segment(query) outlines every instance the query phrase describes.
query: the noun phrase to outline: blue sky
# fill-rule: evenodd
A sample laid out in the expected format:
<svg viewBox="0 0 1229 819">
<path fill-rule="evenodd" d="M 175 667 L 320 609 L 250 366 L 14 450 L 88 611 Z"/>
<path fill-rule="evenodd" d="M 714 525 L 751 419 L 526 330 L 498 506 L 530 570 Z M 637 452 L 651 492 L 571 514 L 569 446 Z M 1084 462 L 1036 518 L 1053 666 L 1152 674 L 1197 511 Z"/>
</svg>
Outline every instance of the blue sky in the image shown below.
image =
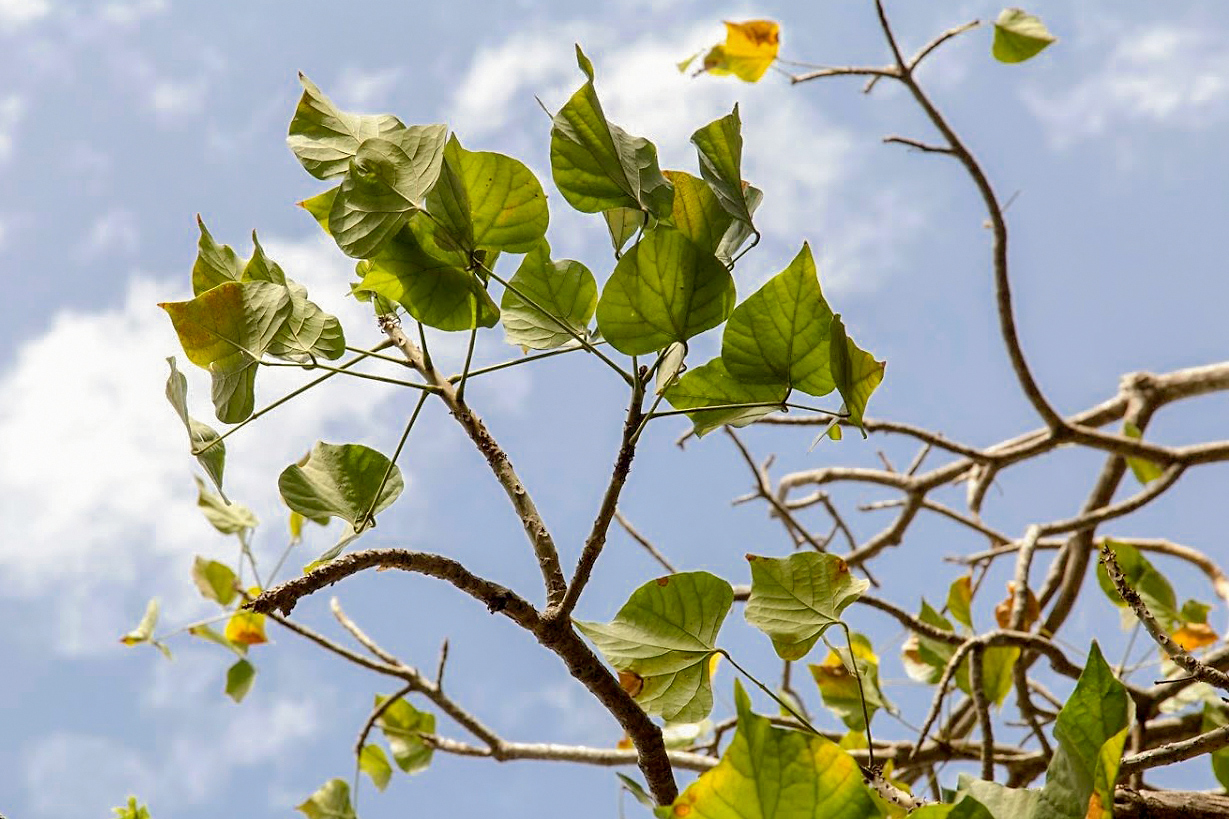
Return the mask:
<svg viewBox="0 0 1229 819">
<path fill-rule="evenodd" d="M 688 134 L 741 102 L 748 178 L 765 191 L 765 240 L 736 271 L 741 296 L 784 267 L 805 238 L 816 248 L 823 288 L 860 342 L 890 363 L 871 414 L 924 425 L 984 445 L 1036 425 L 1010 373 L 994 319 L 984 215 L 968 181 L 953 163 L 879 144 L 883 135 L 931 136 L 904 93 L 883 83 L 869 98 L 839 79 L 792 88 L 777 75 L 756 86 L 677 74 L 672 63 L 722 37 L 720 20 L 770 17 L 783 23 L 783 57 L 833 64 L 883 61 L 869 3 L 710 3 L 658 0 L 586 6 L 561 2 L 412 4 L 103 2 L 0 0 L 0 283 L 0 622 L 5 674 L 0 676 L 0 812 L 12 817 L 99 815 L 134 791 L 161 817 L 282 816 L 330 776 L 349 776 L 353 738 L 382 682 L 279 634 L 255 655 L 261 673 L 242 707 L 221 695 L 226 659 L 216 647 L 174 640 L 175 662 L 116 643 L 156 593 L 169 626 L 209 612 L 187 578 L 193 554 L 229 560 L 235 548 L 200 518 L 181 426 L 162 397 L 167 357 L 180 349 L 158 302 L 186 297 L 199 211 L 216 237 L 245 253 L 255 227 L 271 256 L 343 322 L 352 345 L 380 340 L 365 311 L 345 297 L 351 267 L 292 203 L 319 191 L 283 144 L 302 69 L 344 108 L 393 112 L 409 123 L 448 122 L 467 146 L 521 157 L 548 183 L 547 122 L 533 96 L 555 109 L 580 82 L 571 43 L 585 45 L 610 119 L 657 142 L 665 166 L 695 170 Z M 987 29 L 966 35 L 932 59 L 921 78 L 1012 203 L 1012 260 L 1022 338 L 1039 380 L 1059 409 L 1073 412 L 1114 394 L 1120 373 L 1209 363 L 1225 358 L 1224 190 L 1229 189 L 1229 9 L 1222 3 L 1038 2 L 1031 6 L 1062 39 L 1036 61 L 1010 68 L 991 61 Z M 560 668 L 511 626 L 426 579 L 384 575 L 351 579 L 334 590 L 350 613 L 409 663 L 432 668 L 442 638 L 452 642 L 452 694 L 510 739 L 610 745 L 619 729 Z M 601 367 L 573 355 L 474 383 L 471 398 L 511 453 L 571 564 L 590 523 L 617 440 L 623 394 Z M 667 421 L 648 434 L 622 508 L 679 563 L 745 581 L 744 552 L 783 553 L 789 544 L 760 508 L 728 506 L 750 479 L 723 435 L 674 448 L 683 421 Z M 406 546 L 449 554 L 537 599 L 536 568 L 499 490 L 448 417 L 426 414 L 403 459 L 408 491 L 363 546 Z M 359 441 L 390 452 L 412 400 L 390 389 L 337 379 L 229 440 L 228 488 L 262 518 L 256 548 L 274 556 L 286 540 L 275 476 L 319 439 Z M 593 815 L 615 815 L 616 779 L 605 769 L 438 758 L 429 772 L 362 795 L 363 814 L 562 816 L 591 799 Z M 1003 476 L 985 515 L 1005 531 L 1075 511 L 1101 460 L 1066 452 Z M 1188 474 L 1181 489 L 1113 531 L 1171 538 L 1224 557 L 1224 466 Z M 913 609 L 921 595 L 941 600 L 958 571 L 937 558 L 982 547 L 959 530 L 925 519 L 877 570 L 887 596 Z M 757 454 L 779 453 L 777 471 L 832 463 L 877 463 L 877 447 L 901 465 L 914 453 L 898 440 L 846 441 L 807 452 L 810 436 L 756 428 L 746 435 Z M 621 535 L 614 536 L 578 615 L 603 620 L 657 568 Z M 613 264 L 601 220 L 574 214 L 553 194 L 551 244 L 605 276 Z M 898 33 L 910 49 L 949 25 L 998 13 L 997 5 L 893 3 Z M 929 694 L 904 682 L 897 658 L 901 634 L 875 614 L 853 609 L 852 620 L 881 650 L 889 694 L 918 722 Z M 1161 414 L 1149 434 L 1173 444 L 1222 436 L 1229 399 L 1219 396 Z M 1116 613 L 1091 587 L 1068 636 L 1078 657 L 1093 635 L 1121 653 Z M 722 641 L 773 676 L 768 646 L 733 613 Z M 262 374 L 258 400 L 273 399 L 302 379 L 280 372 Z M 1205 761 L 1156 779 L 1209 788 Z M 189 372 L 194 415 L 208 419 L 207 379 Z M 291 560 L 309 561 L 337 535 L 317 529 Z M 483 362 L 516 355 L 494 331 L 478 347 Z M 1203 580 L 1175 570 L 1180 595 L 1211 599 Z M 295 613 L 328 630 L 327 593 Z M 859 535 L 877 532 L 883 513 L 849 513 Z M 728 671 L 718 676 L 718 710 L 730 710 Z M 461 339 L 438 342 L 444 357 L 463 354 Z M 846 508 L 879 495 L 836 494 Z"/>
</svg>

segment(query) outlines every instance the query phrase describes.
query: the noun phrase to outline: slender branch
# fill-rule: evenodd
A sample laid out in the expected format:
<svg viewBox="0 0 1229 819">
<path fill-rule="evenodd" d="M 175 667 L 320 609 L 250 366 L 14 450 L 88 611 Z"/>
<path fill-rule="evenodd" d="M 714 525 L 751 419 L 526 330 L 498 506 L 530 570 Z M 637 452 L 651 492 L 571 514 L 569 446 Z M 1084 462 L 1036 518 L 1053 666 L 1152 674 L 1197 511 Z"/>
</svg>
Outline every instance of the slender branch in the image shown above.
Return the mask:
<svg viewBox="0 0 1229 819">
<path fill-rule="evenodd" d="M 979 641 L 973 646 L 970 657 L 970 682 L 971 694 L 975 709 L 978 715 L 982 738 L 981 779 L 988 781 L 994 780 L 993 728 L 988 699 L 984 690 L 984 654 L 985 648 Z"/>
<path fill-rule="evenodd" d="M 677 572 L 675 566 L 646 538 L 631 524 L 617 507 L 613 515 L 615 519 L 630 537 L 640 545 L 668 572 L 672 574 Z"/>
<path fill-rule="evenodd" d="M 951 155 L 954 153 L 950 147 L 930 144 L 915 139 L 893 135 L 884 137 L 882 141 L 886 144 L 901 144 L 922 152 L 931 153 L 937 153 Z"/>
<path fill-rule="evenodd" d="M 1119 769 L 1119 776 L 1121 777 L 1211 753 L 1222 748 L 1229 747 L 1229 724 L 1188 739 L 1164 744 L 1153 749 L 1125 757 Z"/>
<path fill-rule="evenodd" d="M 333 597 L 330 601 L 330 610 L 341 626 L 347 630 L 356 641 L 376 657 L 392 666 L 397 666 L 401 664 L 395 656 L 381 647 L 373 640 L 352 620 L 345 614 L 337 598 Z"/>
<path fill-rule="evenodd" d="M 936 49 L 951 39 L 980 25 L 980 19 L 971 21 L 944 31 L 924 46 L 919 51 L 908 63 L 910 73 L 915 71 L 919 64 Z"/>
<path fill-rule="evenodd" d="M 1137 591 L 1130 586 L 1122 572 L 1115 555 L 1107 542 L 1101 546 L 1101 559 L 1117 592 L 1133 611 L 1148 633 L 1173 662 L 1195 679 L 1229 692 L 1229 675 L 1196 659 L 1169 636 L 1143 601 Z"/>
<path fill-rule="evenodd" d="M 566 584 L 554 542 L 532 499 L 517 474 L 508 456 L 491 435 L 480 417 L 458 400 L 453 385 L 432 369 L 426 368 L 420 349 L 407 338 L 395 318 L 387 317 L 382 322 L 382 329 L 415 369 L 419 371 L 438 391 L 439 396 L 485 458 L 494 475 L 504 490 L 520 520 L 533 547 L 546 588 L 548 606 L 557 606 L 566 594 Z"/>
<path fill-rule="evenodd" d="M 612 520 L 616 513 L 618 500 L 626 483 L 636 451 L 635 435 L 642 422 L 642 406 L 645 392 L 642 378 L 637 377 L 631 393 L 620 445 L 608 484 L 589 535 L 586 540 L 564 598 L 558 606 L 549 608 L 545 614 L 547 618 L 568 618 L 574 609 L 591 575 L 594 566 L 604 547 Z"/>
</svg>

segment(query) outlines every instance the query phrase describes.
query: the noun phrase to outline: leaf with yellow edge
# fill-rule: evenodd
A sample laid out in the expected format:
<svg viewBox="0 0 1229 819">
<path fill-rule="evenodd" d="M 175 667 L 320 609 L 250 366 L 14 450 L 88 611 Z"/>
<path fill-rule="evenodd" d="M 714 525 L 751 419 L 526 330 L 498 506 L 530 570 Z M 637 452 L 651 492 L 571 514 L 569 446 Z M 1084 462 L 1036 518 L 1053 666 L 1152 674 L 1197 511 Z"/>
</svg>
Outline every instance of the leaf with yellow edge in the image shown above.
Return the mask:
<svg viewBox="0 0 1229 819">
<path fill-rule="evenodd" d="M 135 628 L 120 638 L 121 643 L 130 646 L 150 641 L 159 616 L 159 602 L 157 598 L 153 598 L 148 603 L 143 617 Z"/>
<path fill-rule="evenodd" d="M 813 819 L 817 817 L 838 817 L 842 819 L 877 819 L 881 813 L 864 781 L 856 760 L 836 744 L 822 737 L 774 726 L 768 718 L 752 713 L 750 699 L 736 679 L 734 691 L 739 723 L 735 734 L 717 766 L 701 775 L 669 807 L 660 809 L 659 816 L 693 819 Z"/>
<path fill-rule="evenodd" d="M 964 575 L 956 580 L 950 585 L 947 600 L 947 609 L 955 620 L 968 628 L 973 629 L 971 616 L 972 582 L 972 575 Z"/>
<path fill-rule="evenodd" d="M 829 652 L 823 663 L 807 665 L 820 691 L 825 706 L 835 713 L 852 732 L 861 732 L 866 730 L 866 716 L 873 718 L 878 709 L 893 710 L 881 691 L 879 683 L 878 660 L 869 641 L 864 635 L 852 633 L 853 657 L 861 681 L 854 675 L 850 660 L 848 647 Z M 863 708 L 864 699 L 866 710 L 864 715 Z"/>
<path fill-rule="evenodd" d="M 224 630 L 224 637 L 234 643 L 249 646 L 268 642 L 265 630 L 266 615 L 239 608 L 230 618 Z M 254 597 L 260 590 L 251 590 Z"/>
<path fill-rule="evenodd" d="M 704 57 L 703 71 L 716 75 L 732 74 L 747 82 L 758 82 L 776 59 L 779 50 L 780 26 L 773 20 L 753 20 L 739 23 L 724 21 L 727 33 L 726 42 L 713 47 Z"/>
</svg>

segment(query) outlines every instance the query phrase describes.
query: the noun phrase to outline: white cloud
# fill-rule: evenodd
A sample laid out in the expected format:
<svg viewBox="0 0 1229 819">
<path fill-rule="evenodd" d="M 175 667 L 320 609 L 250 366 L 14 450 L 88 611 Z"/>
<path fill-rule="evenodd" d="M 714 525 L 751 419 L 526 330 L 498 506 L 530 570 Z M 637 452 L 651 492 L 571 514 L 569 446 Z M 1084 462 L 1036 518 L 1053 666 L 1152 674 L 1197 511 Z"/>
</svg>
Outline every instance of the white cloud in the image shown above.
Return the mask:
<svg viewBox="0 0 1229 819">
<path fill-rule="evenodd" d="M 1150 26 L 1146 29 L 1129 29 L 1120 36 L 1100 68 L 1075 85 L 1061 89 L 1031 88 L 1024 94 L 1027 104 L 1049 129 L 1052 142 L 1061 146 L 1111 133 L 1118 129 L 1141 125 L 1193 129 L 1209 128 L 1224 122 L 1229 114 L 1229 49 L 1214 32 L 1180 25 Z"/>
<path fill-rule="evenodd" d="M 390 93 L 403 75 L 402 69 L 392 68 L 370 72 L 348 67 L 343 72 L 333 94 L 338 103 L 348 110 L 370 110 L 385 103 Z"/>
<path fill-rule="evenodd" d="M 51 10 L 51 4 L 46 0 L 0 0 L 0 30 L 16 28 L 33 22 L 46 16 Z"/>
<path fill-rule="evenodd" d="M 168 8 L 167 0 L 132 0 L 128 2 L 105 2 L 98 9 L 98 16 L 102 21 L 121 26 L 130 26 L 149 16 L 162 13 Z"/>
<path fill-rule="evenodd" d="M 140 243 L 140 235 L 135 214 L 131 211 L 124 209 L 115 209 L 105 213 L 96 219 L 77 249 L 78 257 L 84 260 L 92 260 L 104 255 L 115 254 L 119 255 L 135 253 Z"/>
<path fill-rule="evenodd" d="M 156 813 L 205 802 L 236 772 L 285 757 L 318 732 L 321 703 L 305 698 L 278 697 L 265 704 L 248 703 L 241 713 L 228 701 L 203 705 L 197 700 L 189 716 L 186 711 L 174 722 L 165 714 L 158 715 L 160 731 L 141 748 L 133 748 L 114 738 L 69 731 L 56 732 L 40 738 L 25 750 L 25 784 L 30 805 L 37 814 L 52 816 L 100 816 L 109 807 L 123 803 L 127 794 L 135 794 Z"/>
<path fill-rule="evenodd" d="M 0 163 L 5 162 L 11 158 L 14 146 L 14 132 L 24 118 L 26 106 L 24 98 L 16 94 L 10 94 L 0 98 Z"/>
<path fill-rule="evenodd" d="M 104 310 L 63 309 L 42 335 L 25 342 L 0 380 L 0 453 L 0 522 L 0 573 L 6 578 L 0 596 L 48 601 L 40 620 L 53 634 L 33 629 L 22 638 L 45 643 L 66 654 L 115 650 L 117 636 L 132 627 L 149 595 L 158 594 L 163 600 L 163 621 L 172 624 L 198 612 L 201 602 L 187 575 L 193 553 L 233 560 L 234 541 L 214 533 L 195 508 L 194 470 L 184 431 L 163 396 L 168 369 L 164 357 L 175 353 L 189 381 L 192 415 L 214 426 L 207 375 L 185 361 L 169 321 L 156 302 L 188 297 L 182 284 L 138 276 L 130 281 L 124 301 Z M 403 420 L 386 403 L 400 392 L 390 385 L 337 379 L 305 394 L 227 440 L 227 488 L 235 499 L 250 506 L 267 524 L 257 534 L 257 545 L 279 551 L 282 507 L 275 477 L 317 440 L 357 440 L 387 451 Z M 339 317 L 352 345 L 369 346 L 380 339 L 368 307 L 344 296 L 353 266 L 324 236 L 295 242 L 265 236 L 266 251 L 294 278 L 307 286 L 314 301 Z M 474 384 L 474 399 L 489 412 L 514 411 L 528 390 L 523 369 Z M 267 403 L 309 379 L 293 369 L 262 370 L 257 385 L 257 404 Z M 464 354 L 465 334 L 451 334 L 432 348 L 438 359 L 452 365 Z M 475 357 L 479 363 L 516 354 L 494 333 L 486 333 Z M 414 492 L 406 492 L 401 504 L 414 505 Z M 433 445 L 427 435 L 415 439 L 420 447 Z M 413 468 L 404 466 L 408 484 L 413 485 Z"/>
<path fill-rule="evenodd" d="M 809 240 L 824 263 L 821 278 L 829 294 L 851 289 L 871 290 L 881 284 L 886 272 L 900 263 L 898 250 L 922 226 L 924 211 L 906 205 L 904 192 L 886 183 L 880 190 L 867 189 L 867 160 L 883 147 L 875 140 L 859 144 L 852 132 L 828 119 L 807 94 L 771 76 L 753 87 L 730 79 L 694 78 L 675 71 L 678 58 L 721 39 L 721 26 L 704 25 L 671 29 L 627 38 L 626 32 L 592 29 L 580 23 L 564 23 L 554 28 L 514 34 L 502 43 L 477 52 L 452 102 L 449 121 L 464 139 L 498 134 L 500 143 L 489 147 L 523 156 L 543 153 L 541 142 L 545 127 L 533 96 L 538 95 L 553 110 L 562 105 L 583 80 L 568 42 L 582 41 L 595 66 L 597 90 L 608 118 L 633 134 L 648 136 L 657 145 L 663 166 L 696 170 L 695 150 L 688 140 L 696 128 L 726 114 L 739 99 L 744 131 L 744 175 L 766 193 L 757 220 L 765 234 L 765 264 L 749 257 L 739 281 L 741 289 L 756 286 L 796 252 L 803 239 Z"/>
<path fill-rule="evenodd" d="M 149 104 L 159 118 L 165 121 L 174 121 L 189 118 L 203 112 L 209 84 L 202 77 L 191 80 L 176 80 L 168 78 L 160 78 L 154 84 L 149 94 Z"/>
</svg>

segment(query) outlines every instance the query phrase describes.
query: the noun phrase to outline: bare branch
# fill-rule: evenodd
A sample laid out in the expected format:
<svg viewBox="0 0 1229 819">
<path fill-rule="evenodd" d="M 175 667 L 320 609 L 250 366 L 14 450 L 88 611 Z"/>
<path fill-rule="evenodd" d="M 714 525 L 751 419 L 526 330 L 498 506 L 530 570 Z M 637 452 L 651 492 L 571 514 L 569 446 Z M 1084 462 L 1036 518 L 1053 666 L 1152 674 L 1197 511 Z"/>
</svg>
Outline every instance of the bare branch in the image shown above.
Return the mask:
<svg viewBox="0 0 1229 819">
<path fill-rule="evenodd" d="M 673 564 L 646 538 L 630 523 L 617 507 L 614 514 L 615 519 L 631 538 L 644 548 L 666 571 L 672 574 L 678 572 Z"/>
<path fill-rule="evenodd" d="M 980 25 L 980 20 L 973 20 L 945 31 L 924 46 L 908 63 L 909 71 L 913 72 L 923 60 L 937 48 L 953 38 Z"/>
</svg>

